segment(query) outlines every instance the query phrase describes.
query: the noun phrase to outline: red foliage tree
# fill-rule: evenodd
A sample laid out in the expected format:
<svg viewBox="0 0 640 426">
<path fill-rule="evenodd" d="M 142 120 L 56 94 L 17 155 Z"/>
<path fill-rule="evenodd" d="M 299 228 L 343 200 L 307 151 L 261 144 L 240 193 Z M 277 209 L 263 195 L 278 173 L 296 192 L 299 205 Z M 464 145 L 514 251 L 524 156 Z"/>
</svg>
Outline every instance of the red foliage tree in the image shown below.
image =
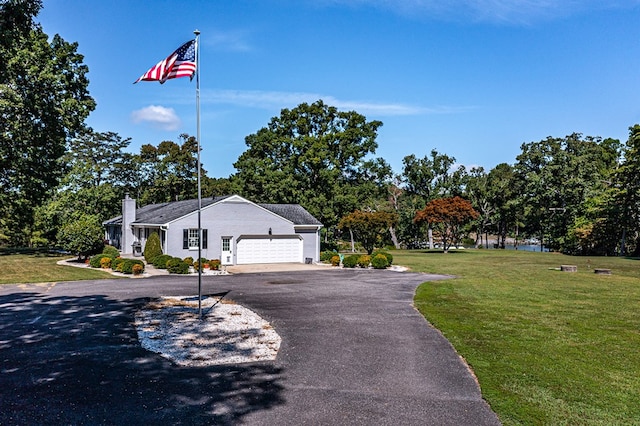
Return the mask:
<svg viewBox="0 0 640 426">
<path fill-rule="evenodd" d="M 430 224 L 434 230 L 439 231 L 443 244 L 444 250 L 446 253 L 453 243 L 458 244 L 463 234 L 463 227 L 471 221 L 479 216 L 479 213 L 474 210 L 470 202 L 460 197 L 456 197 L 436 199 L 429 202 L 424 209 L 417 212 L 413 222 L 418 224 L 426 222 Z"/>
</svg>

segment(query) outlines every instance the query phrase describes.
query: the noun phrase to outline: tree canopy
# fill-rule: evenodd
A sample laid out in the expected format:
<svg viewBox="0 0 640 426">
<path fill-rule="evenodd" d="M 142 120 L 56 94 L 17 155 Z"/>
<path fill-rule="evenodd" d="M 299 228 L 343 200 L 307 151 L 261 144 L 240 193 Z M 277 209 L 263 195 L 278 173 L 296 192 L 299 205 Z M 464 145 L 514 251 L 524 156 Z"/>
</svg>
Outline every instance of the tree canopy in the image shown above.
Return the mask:
<svg viewBox="0 0 640 426">
<path fill-rule="evenodd" d="M 24 234 L 24 229 L 33 226 L 33 209 L 42 203 L 58 183 L 64 172 L 64 164 L 60 161 L 65 152 L 67 141 L 83 128 L 85 119 L 96 106 L 88 91 L 87 67 L 83 62 L 83 56 L 77 52 L 78 43 L 69 43 L 56 34 L 51 40 L 33 20 L 42 6 L 41 1 L 7 0 L 0 3 L 0 76 L 0 190 L 0 209 L 5 223 L 0 224 L 11 239 L 20 241 Z"/>
<path fill-rule="evenodd" d="M 304 103 L 293 109 L 283 109 L 279 117 L 272 118 L 268 126 L 245 138 L 247 148 L 234 165 L 237 171 L 233 178 L 242 195 L 272 203 L 300 203 L 328 227 L 336 225 L 341 217 L 358 208 L 385 189 L 381 184 L 390 173 L 390 167 L 381 159 L 369 159 L 377 147 L 377 129 L 383 124 L 379 121 L 367 121 L 364 116 L 353 111 L 342 112 L 320 100 L 312 104 Z"/>
<path fill-rule="evenodd" d="M 439 233 L 442 240 L 444 250 L 446 253 L 452 244 L 459 244 L 463 233 L 463 227 L 479 215 L 473 208 L 472 204 L 468 201 L 458 196 L 445 198 L 435 199 L 431 201 L 421 210 L 416 213 L 414 221 L 418 223 L 426 222 L 433 226 Z"/>
<path fill-rule="evenodd" d="M 388 233 L 390 228 L 394 226 L 397 222 L 397 218 L 394 213 L 384 212 L 370 212 L 357 210 L 342 218 L 338 225 L 339 228 L 351 230 L 354 234 L 356 240 L 362 243 L 364 249 L 371 255 L 376 245 L 381 243 L 384 235 Z"/>
</svg>

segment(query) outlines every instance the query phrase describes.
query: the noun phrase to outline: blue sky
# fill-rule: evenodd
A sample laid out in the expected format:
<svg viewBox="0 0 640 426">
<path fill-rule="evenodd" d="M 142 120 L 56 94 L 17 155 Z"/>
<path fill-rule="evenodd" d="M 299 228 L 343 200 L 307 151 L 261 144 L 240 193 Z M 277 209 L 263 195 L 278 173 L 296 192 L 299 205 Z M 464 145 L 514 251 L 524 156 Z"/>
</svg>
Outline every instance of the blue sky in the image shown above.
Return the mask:
<svg viewBox="0 0 640 426">
<path fill-rule="evenodd" d="M 96 131 L 113 131 L 132 139 L 130 150 L 137 153 L 141 144 L 177 140 L 180 133 L 196 134 L 195 82 L 185 78 L 171 80 L 163 85 L 155 82 L 132 84 L 140 75 L 193 36 L 193 29 L 201 30 L 201 78 L 202 162 L 210 177 L 226 177 L 234 172 L 233 164 L 246 148 L 244 137 L 266 126 L 283 109 L 320 99 L 342 110 L 353 110 L 385 124 L 379 130 L 377 155 L 386 159 L 397 173 L 401 171 L 403 157 L 412 153 L 421 158 L 433 149 L 455 157 L 460 165 L 491 168 L 502 162 L 513 164 L 522 143 L 579 132 L 587 135 L 617 138 L 626 142 L 629 126 L 640 122 L 640 0 L 204 0 L 109 0 L 44 0 L 44 7 L 37 19 L 50 36 L 58 32 L 68 41 L 76 41 L 89 69 L 90 91 L 98 105 L 87 121 Z"/>
</svg>

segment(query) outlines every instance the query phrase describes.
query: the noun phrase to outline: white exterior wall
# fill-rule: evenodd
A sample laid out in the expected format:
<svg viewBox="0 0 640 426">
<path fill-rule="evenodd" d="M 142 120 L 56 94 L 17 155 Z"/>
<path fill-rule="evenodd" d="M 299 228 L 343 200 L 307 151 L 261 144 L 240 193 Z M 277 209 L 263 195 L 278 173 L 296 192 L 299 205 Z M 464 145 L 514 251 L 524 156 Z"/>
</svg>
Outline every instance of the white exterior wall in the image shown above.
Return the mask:
<svg viewBox="0 0 640 426">
<path fill-rule="evenodd" d="M 320 229 L 303 229 L 297 228 L 296 233 L 300 235 L 303 239 L 303 263 L 307 258 L 311 258 L 313 262 L 318 262 L 320 258 Z"/>
<path fill-rule="evenodd" d="M 128 194 L 122 201 L 122 221 L 121 244 L 121 254 L 129 254 L 133 253 L 132 244 L 137 240 L 132 229 L 131 224 L 136 220 L 136 201 L 130 198 Z"/>
<path fill-rule="evenodd" d="M 236 265 L 237 244 L 238 237 L 242 235 L 269 235 L 270 228 L 272 235 L 292 235 L 297 233 L 293 223 L 273 213 L 254 204 L 238 198 L 231 197 L 216 204 L 203 208 L 201 214 L 202 229 L 207 229 L 207 249 L 202 248 L 202 257 L 209 259 L 221 259 L 222 237 L 231 237 L 232 261 Z M 197 250 L 183 249 L 183 229 L 198 228 L 197 212 L 188 215 L 168 224 L 165 253 L 182 258 L 190 256 L 195 259 L 198 255 Z M 319 248 L 318 231 L 300 233 L 303 238 L 303 262 L 305 258 L 312 258 L 314 262 L 319 260 Z"/>
</svg>

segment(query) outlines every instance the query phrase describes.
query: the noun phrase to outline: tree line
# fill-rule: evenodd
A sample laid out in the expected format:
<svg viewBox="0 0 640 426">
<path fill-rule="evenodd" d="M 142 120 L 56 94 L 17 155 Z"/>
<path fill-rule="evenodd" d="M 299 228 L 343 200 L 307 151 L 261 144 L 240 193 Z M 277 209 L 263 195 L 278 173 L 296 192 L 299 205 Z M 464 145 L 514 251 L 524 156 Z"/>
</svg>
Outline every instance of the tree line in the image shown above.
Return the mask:
<svg viewBox="0 0 640 426">
<path fill-rule="evenodd" d="M 627 142 L 576 133 L 523 144 L 513 164 L 502 163 L 489 170 L 477 166 L 468 170 L 453 157 L 435 150 L 405 156 L 400 170 L 395 172 L 383 158 L 376 157 L 377 131 L 384 124 L 352 111 L 341 111 L 321 101 L 281 110 L 265 127 L 245 138 L 246 149 L 233 164 L 237 172 L 226 178 L 210 178 L 202 168 L 202 196 L 238 194 L 254 201 L 268 203 L 299 203 L 324 224 L 324 242 L 329 245 L 342 238 L 371 246 L 384 244 L 420 249 L 433 238 L 458 238 L 472 233 L 478 246 L 488 246 L 488 235 L 498 236 L 498 246 L 504 246 L 508 238 L 537 238 L 548 248 L 572 254 L 640 255 L 640 125 L 631 126 Z M 88 91 L 87 69 L 75 43 L 67 43 L 57 35 L 50 40 L 34 20 L 42 4 L 38 1 L 3 0 L 0 19 L 0 54 L 9 60 L 0 63 L 0 107 L 2 111 L 0 150 L 0 244 L 14 246 L 56 246 L 72 224 L 95 229 L 101 222 L 120 213 L 120 201 L 128 192 L 143 205 L 197 197 L 197 144 L 194 137 L 184 134 L 176 140 L 143 145 L 137 154 L 128 150 L 131 140 L 109 131 L 98 132 L 83 123 L 95 104 Z M 448 237 L 425 214 L 443 203 L 436 200 L 456 200 L 452 207 L 468 201 L 474 213 Z"/>
</svg>

